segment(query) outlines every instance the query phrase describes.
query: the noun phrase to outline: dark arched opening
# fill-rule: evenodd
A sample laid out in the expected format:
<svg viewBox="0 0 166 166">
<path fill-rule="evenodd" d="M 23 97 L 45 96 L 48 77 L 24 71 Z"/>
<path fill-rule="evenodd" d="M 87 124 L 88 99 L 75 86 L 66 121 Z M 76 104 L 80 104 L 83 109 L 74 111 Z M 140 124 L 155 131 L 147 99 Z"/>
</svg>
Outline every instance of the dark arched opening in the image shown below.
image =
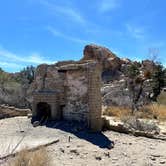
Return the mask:
<svg viewBox="0 0 166 166">
<path fill-rule="evenodd" d="M 51 108 L 49 104 L 45 102 L 41 102 L 37 104 L 37 108 L 36 113 L 37 111 L 37 117 L 36 118 L 42 123 L 46 122 L 47 120 L 51 119 Z"/>
</svg>

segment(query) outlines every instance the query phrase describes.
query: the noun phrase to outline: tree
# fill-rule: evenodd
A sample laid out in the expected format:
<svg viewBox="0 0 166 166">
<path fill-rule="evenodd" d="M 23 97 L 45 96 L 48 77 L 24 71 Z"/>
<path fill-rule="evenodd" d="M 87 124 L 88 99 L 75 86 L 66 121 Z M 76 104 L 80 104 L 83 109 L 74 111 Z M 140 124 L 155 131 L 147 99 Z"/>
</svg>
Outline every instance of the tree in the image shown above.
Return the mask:
<svg viewBox="0 0 166 166">
<path fill-rule="evenodd" d="M 166 70 L 161 63 L 157 63 L 154 69 L 154 72 L 152 74 L 152 80 L 151 84 L 153 91 L 153 96 L 152 98 L 155 102 L 157 99 L 157 97 L 160 93 L 162 89 L 162 88 L 166 86 Z"/>
<path fill-rule="evenodd" d="M 25 84 L 26 83 L 31 84 L 33 82 L 35 75 L 35 67 L 31 66 L 28 66 L 21 71 L 20 72 L 20 76 L 19 80 L 21 81 L 21 84 Z"/>
<path fill-rule="evenodd" d="M 129 91 L 132 104 L 131 106 L 132 112 L 133 113 L 138 110 L 138 108 L 137 104 L 139 100 L 142 93 L 143 85 L 143 81 L 144 81 L 140 76 L 140 72 L 138 67 L 134 64 L 133 64 L 129 66 L 127 71 L 126 76 L 128 77 L 127 86 Z"/>
</svg>

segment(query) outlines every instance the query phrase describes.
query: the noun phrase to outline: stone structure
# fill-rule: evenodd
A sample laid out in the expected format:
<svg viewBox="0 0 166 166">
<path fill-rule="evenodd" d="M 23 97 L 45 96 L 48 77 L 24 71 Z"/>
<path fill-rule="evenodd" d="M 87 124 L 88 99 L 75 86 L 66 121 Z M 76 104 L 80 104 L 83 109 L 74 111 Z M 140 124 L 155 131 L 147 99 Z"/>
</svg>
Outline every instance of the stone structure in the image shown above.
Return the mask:
<svg viewBox="0 0 166 166">
<path fill-rule="evenodd" d="M 133 62 L 128 59 L 120 59 L 112 52 L 107 48 L 95 45 L 87 45 L 84 49 L 83 54 L 84 54 L 83 58 L 79 61 L 65 61 L 59 62 L 53 65 L 49 65 L 43 64 L 37 67 L 35 79 L 32 90 L 35 89 L 33 96 L 33 116 L 48 116 L 53 119 L 57 120 L 61 119 L 70 120 L 76 120 L 82 122 L 94 131 L 99 131 L 101 128 L 101 104 L 106 108 L 112 106 L 131 107 L 132 103 L 131 93 L 128 88 L 128 82 L 129 78 L 127 74 L 128 67 L 133 64 L 137 66 L 140 71 L 140 77 L 144 80 L 143 84 L 136 85 L 139 93 L 140 85 L 143 87 L 142 88 L 138 103 L 137 103 L 139 107 L 150 102 L 149 96 L 151 95 L 152 91 L 149 80 L 144 77 L 144 71 L 152 71 L 154 64 L 150 61 L 147 60 L 142 62 L 142 64 L 138 62 Z M 102 77 L 102 88 L 101 86 L 101 82 L 100 77 Z"/>
<path fill-rule="evenodd" d="M 35 90 L 33 94 L 33 100 L 32 107 L 33 117 L 37 117 L 42 118 L 40 117 L 46 116 L 54 120 L 61 120 L 61 119 L 74 121 L 78 121 L 86 125 L 90 130 L 95 131 L 100 131 L 102 126 L 101 115 L 101 104 L 102 104 L 100 91 L 101 85 L 101 65 L 97 61 L 87 60 L 76 62 L 71 61 L 67 62 L 60 62 L 54 65 L 50 65 L 42 64 L 37 67 L 34 85 Z"/>
</svg>

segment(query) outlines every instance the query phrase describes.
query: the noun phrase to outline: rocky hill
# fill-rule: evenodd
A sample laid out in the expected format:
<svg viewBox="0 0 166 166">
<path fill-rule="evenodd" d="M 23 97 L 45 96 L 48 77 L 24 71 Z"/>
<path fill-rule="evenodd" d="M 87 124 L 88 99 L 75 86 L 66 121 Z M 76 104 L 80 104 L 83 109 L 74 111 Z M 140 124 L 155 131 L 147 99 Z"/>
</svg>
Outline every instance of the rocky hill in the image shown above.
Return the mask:
<svg viewBox="0 0 166 166">
<path fill-rule="evenodd" d="M 108 49 L 104 47 L 95 45 L 86 45 L 83 51 L 83 57 L 80 61 L 80 63 L 83 61 L 94 60 L 99 62 L 102 70 L 101 76 L 102 80 L 102 86 L 101 90 L 103 101 L 103 106 L 107 107 L 108 106 L 118 106 L 133 107 L 136 109 L 145 104 L 150 103 L 154 95 L 154 90 L 152 84 L 152 77 L 155 70 L 156 72 L 157 65 L 153 62 L 149 60 L 145 60 L 141 62 L 132 61 L 128 59 L 122 59 Z M 19 107 L 30 107 L 32 99 L 32 94 L 35 87 L 33 81 L 34 76 L 31 77 L 34 73 L 33 74 L 34 67 L 33 70 L 28 68 L 28 73 L 30 70 L 30 78 L 25 75 L 26 71 L 18 73 L 13 74 L 9 74 L 13 81 L 6 80 L 4 87 L 0 87 L 0 104 L 8 103 L 9 105 L 13 105 Z M 74 61 L 65 61 L 54 64 L 54 68 L 68 64 L 72 64 L 77 63 Z M 1 72 L 0 75 L 4 74 L 4 72 Z M 2 78 L 0 76 L 0 81 Z"/>
<path fill-rule="evenodd" d="M 137 107 L 143 106 L 141 105 L 147 104 L 151 101 L 154 95 L 152 81 L 153 83 L 152 76 L 157 67 L 157 64 L 149 60 L 145 60 L 141 62 L 132 61 L 128 59 L 122 59 L 118 57 L 108 49 L 107 48 L 95 45 L 87 45 L 84 49 L 84 56 L 82 60 L 96 60 L 101 64 L 102 68 L 102 73 L 101 75 L 103 84 L 102 85 L 101 91 L 103 98 L 103 106 L 115 106 L 132 107 L 134 102 L 134 105 Z M 135 75 L 133 75 L 134 73 L 135 71 Z"/>
</svg>

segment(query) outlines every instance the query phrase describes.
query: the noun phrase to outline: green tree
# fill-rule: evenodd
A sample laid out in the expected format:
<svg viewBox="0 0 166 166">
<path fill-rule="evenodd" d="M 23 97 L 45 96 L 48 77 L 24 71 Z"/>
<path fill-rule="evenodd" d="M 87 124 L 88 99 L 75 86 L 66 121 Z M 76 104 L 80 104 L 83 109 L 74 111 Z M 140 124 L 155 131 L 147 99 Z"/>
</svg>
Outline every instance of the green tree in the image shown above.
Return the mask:
<svg viewBox="0 0 166 166">
<path fill-rule="evenodd" d="M 35 75 L 35 67 L 31 66 L 28 66 L 25 68 L 21 71 L 20 70 L 20 75 L 19 79 L 23 85 L 24 84 L 26 83 L 31 84 L 33 82 Z"/>
<path fill-rule="evenodd" d="M 155 67 L 154 68 L 154 72 L 152 74 L 152 80 L 151 84 L 153 91 L 153 96 L 152 98 L 155 102 L 156 100 L 162 89 L 162 88 L 166 86 L 166 70 L 161 63 L 157 63 Z"/>
</svg>

